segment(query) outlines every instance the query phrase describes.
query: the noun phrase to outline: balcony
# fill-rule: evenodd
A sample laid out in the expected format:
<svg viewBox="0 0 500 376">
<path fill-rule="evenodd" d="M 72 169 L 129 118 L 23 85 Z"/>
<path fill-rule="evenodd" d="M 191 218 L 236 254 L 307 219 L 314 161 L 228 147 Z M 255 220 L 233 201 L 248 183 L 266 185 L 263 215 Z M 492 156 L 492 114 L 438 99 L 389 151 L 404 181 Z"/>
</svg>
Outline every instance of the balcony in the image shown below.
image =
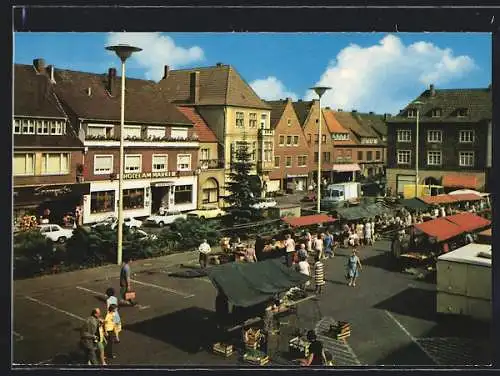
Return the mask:
<svg viewBox="0 0 500 376">
<path fill-rule="evenodd" d="M 184 138 L 172 137 L 168 136 L 162 137 L 143 137 L 124 137 L 125 142 L 126 141 L 151 142 L 198 142 L 198 136 L 192 136 Z M 121 137 L 117 136 L 91 135 L 86 135 L 85 138 L 86 141 L 119 141 Z"/>
<path fill-rule="evenodd" d="M 273 129 L 261 128 L 260 130 L 259 128 L 258 135 L 260 137 L 274 137 L 274 131 Z"/>
<path fill-rule="evenodd" d="M 184 138 L 166 136 L 164 137 L 124 137 L 124 147 L 167 147 L 188 148 L 199 147 L 198 137 L 194 136 Z M 84 146 L 97 147 L 118 147 L 120 143 L 120 139 L 119 136 L 113 135 L 107 136 L 101 135 L 97 136 L 89 135 L 85 135 Z"/>
<path fill-rule="evenodd" d="M 258 161 L 257 164 L 257 171 L 260 172 L 265 171 L 269 171 L 273 169 L 274 167 L 274 163 L 271 161 Z"/>
<path fill-rule="evenodd" d="M 223 160 L 213 159 L 208 159 L 206 160 L 200 160 L 199 163 L 199 167 L 200 167 L 202 171 L 214 169 L 223 169 L 225 164 Z"/>
</svg>

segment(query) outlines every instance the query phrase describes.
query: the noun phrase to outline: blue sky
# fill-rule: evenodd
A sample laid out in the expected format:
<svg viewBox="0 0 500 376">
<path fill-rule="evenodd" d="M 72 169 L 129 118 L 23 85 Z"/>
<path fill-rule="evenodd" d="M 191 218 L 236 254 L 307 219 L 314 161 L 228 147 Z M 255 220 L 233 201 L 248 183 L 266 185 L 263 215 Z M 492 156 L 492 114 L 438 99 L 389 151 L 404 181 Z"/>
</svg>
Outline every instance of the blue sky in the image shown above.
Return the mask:
<svg viewBox="0 0 500 376">
<path fill-rule="evenodd" d="M 120 65 L 118 59 L 103 48 L 110 43 L 129 43 L 145 49 L 127 62 L 127 76 L 160 80 L 165 63 L 176 69 L 212 65 L 218 62 L 233 65 L 263 99 L 278 99 L 287 97 L 308 99 L 315 97 L 306 89 L 317 84 L 331 86 L 332 90 L 323 97 L 323 103 L 333 108 L 395 113 L 432 83 L 438 88 L 487 87 L 491 81 L 491 35 L 487 33 L 399 33 L 395 34 L 379 33 L 14 33 L 14 63 L 30 64 L 34 58 L 41 57 L 58 68 L 104 73 L 108 67 Z"/>
</svg>

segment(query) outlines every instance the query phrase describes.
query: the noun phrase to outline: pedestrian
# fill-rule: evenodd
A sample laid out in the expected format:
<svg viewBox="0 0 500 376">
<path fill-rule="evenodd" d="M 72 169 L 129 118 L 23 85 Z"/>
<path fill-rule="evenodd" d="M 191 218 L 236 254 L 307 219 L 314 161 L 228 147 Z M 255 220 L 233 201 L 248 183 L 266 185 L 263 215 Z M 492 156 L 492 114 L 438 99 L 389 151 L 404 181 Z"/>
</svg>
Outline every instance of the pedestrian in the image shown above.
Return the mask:
<svg viewBox="0 0 500 376">
<path fill-rule="evenodd" d="M 446 217 L 446 213 L 445 208 L 446 207 L 442 206 L 440 208 L 440 213 L 441 217 Z"/>
<path fill-rule="evenodd" d="M 107 313 L 104 320 L 104 329 L 106 336 L 107 345 L 106 346 L 106 359 L 113 359 L 117 357 L 113 352 L 113 346 L 116 341 L 116 322 L 115 318 L 117 306 L 113 304 L 111 304 L 108 309 Z"/>
<path fill-rule="evenodd" d="M 208 255 L 211 251 L 211 248 L 206 239 L 205 238 L 198 248 L 199 254 L 199 259 L 200 267 L 202 268 L 206 268 L 208 261 Z"/>
<path fill-rule="evenodd" d="M 262 340 L 262 349 L 265 354 L 269 356 L 273 356 L 275 352 L 277 345 L 276 341 L 271 339 L 276 339 L 274 335 L 275 331 L 279 329 L 279 325 L 276 318 L 275 314 L 277 310 L 279 302 L 271 300 L 266 305 L 263 315 L 263 322 L 264 324 L 262 332 L 263 335 Z"/>
<path fill-rule="evenodd" d="M 295 242 L 292 238 L 290 234 L 286 234 L 284 243 L 286 250 L 286 262 L 288 267 L 291 267 L 293 264 L 294 255 L 296 250 L 295 247 Z"/>
<path fill-rule="evenodd" d="M 322 262 L 321 261 L 320 255 L 316 255 L 315 260 L 314 269 L 314 273 L 315 287 L 316 287 L 315 291 L 317 294 L 321 294 L 322 290 L 322 288 L 325 284 L 324 275 L 324 266 Z"/>
<path fill-rule="evenodd" d="M 371 222 L 372 239 L 372 243 L 376 241 L 377 239 L 376 233 L 375 230 L 375 220 L 376 219 L 372 218 L 370 224 Z"/>
<path fill-rule="evenodd" d="M 97 365 L 98 361 L 96 356 L 96 352 L 98 349 L 99 335 L 100 315 L 101 313 L 99 308 L 94 308 L 91 313 L 90 317 L 86 319 L 80 330 L 80 344 L 85 353 L 86 360 L 87 364 L 92 365 Z"/>
<path fill-rule="evenodd" d="M 106 360 L 105 351 L 107 343 L 104 327 L 104 322 L 101 318 L 99 321 L 98 336 L 98 341 L 97 346 L 98 348 L 101 365 L 107 365 Z"/>
<path fill-rule="evenodd" d="M 311 273 L 310 269 L 310 265 L 305 257 L 301 257 L 299 262 L 297 265 L 297 270 L 298 272 L 307 276 L 310 277 Z M 307 281 L 302 287 L 303 290 L 305 291 L 308 286 L 310 285 L 310 281 Z"/>
<path fill-rule="evenodd" d="M 255 243 L 253 244 L 249 244 L 245 251 L 245 261 L 248 262 L 257 262 L 258 260 L 256 254 Z"/>
<path fill-rule="evenodd" d="M 362 268 L 359 257 L 357 256 L 357 252 L 356 248 L 353 248 L 352 253 L 348 260 L 347 267 L 347 276 L 349 280 L 349 284 L 347 285 L 354 287 L 356 286 L 356 280 L 359 275 L 358 267 L 360 271 Z"/>
<path fill-rule="evenodd" d="M 112 304 L 116 305 L 115 321 L 116 327 L 116 342 L 118 343 L 120 342 L 119 338 L 119 334 L 122 330 L 122 325 L 121 318 L 119 314 L 119 307 L 118 309 L 119 304 L 118 299 L 115 295 L 115 290 L 111 287 L 106 290 L 106 309 L 109 310 L 109 308 Z"/>
<path fill-rule="evenodd" d="M 306 245 L 302 243 L 300 246 L 298 253 L 299 257 L 299 259 L 302 258 L 307 259 L 308 255 L 308 252 L 306 248 Z"/>
<path fill-rule="evenodd" d="M 327 230 L 325 235 L 324 236 L 323 240 L 323 244 L 325 252 L 325 255 L 330 258 L 332 258 L 334 255 L 333 249 L 334 243 L 334 239 L 332 234 Z"/>
<path fill-rule="evenodd" d="M 308 252 L 310 253 L 312 251 L 312 247 L 313 239 L 309 231 L 307 231 L 305 235 L 305 243 L 307 251 Z"/>
<path fill-rule="evenodd" d="M 120 274 L 120 296 L 123 304 L 136 305 L 135 299 L 131 298 L 127 298 L 127 293 L 132 292 L 131 285 L 131 270 L 130 266 L 132 262 L 131 257 L 126 257 L 121 269 Z"/>
<path fill-rule="evenodd" d="M 364 244 L 364 226 L 362 222 L 359 222 L 356 226 L 356 233 L 359 239 L 359 243 L 362 244 Z"/>
<path fill-rule="evenodd" d="M 313 330 L 309 330 L 306 335 L 309 342 L 310 343 L 309 348 L 309 354 L 307 358 L 303 359 L 298 359 L 302 367 L 303 366 L 321 366 L 327 365 L 328 361 L 326 356 L 322 342 L 318 340 L 316 334 Z"/>
</svg>

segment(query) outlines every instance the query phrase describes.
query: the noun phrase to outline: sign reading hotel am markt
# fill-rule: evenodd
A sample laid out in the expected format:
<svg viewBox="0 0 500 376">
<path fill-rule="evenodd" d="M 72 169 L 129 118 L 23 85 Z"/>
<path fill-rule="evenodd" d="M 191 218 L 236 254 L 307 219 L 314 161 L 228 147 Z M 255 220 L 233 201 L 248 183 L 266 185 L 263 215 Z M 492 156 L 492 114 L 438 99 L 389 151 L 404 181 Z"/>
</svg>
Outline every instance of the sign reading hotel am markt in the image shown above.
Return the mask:
<svg viewBox="0 0 500 376">
<path fill-rule="evenodd" d="M 174 177 L 176 176 L 180 173 L 176 171 L 167 171 L 163 172 L 155 172 L 133 173 L 127 173 L 123 175 L 124 179 L 146 179 L 155 178 Z"/>
</svg>

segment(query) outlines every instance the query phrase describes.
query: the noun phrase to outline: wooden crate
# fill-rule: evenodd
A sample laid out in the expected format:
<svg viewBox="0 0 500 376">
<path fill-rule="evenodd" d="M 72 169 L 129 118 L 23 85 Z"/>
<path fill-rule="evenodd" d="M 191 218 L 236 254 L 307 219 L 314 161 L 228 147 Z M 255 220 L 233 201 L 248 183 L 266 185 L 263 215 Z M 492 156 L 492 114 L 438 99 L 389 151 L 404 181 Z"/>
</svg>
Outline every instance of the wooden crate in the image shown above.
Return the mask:
<svg viewBox="0 0 500 376">
<path fill-rule="evenodd" d="M 245 362 L 249 364 L 261 366 L 267 364 L 270 360 L 268 355 L 264 353 L 259 351 L 258 352 L 252 351 L 252 353 L 245 353 L 243 356 L 244 363 Z M 255 354 L 259 354 L 256 357 Z"/>
<path fill-rule="evenodd" d="M 231 356 L 233 353 L 233 346 L 229 344 L 219 342 L 214 344 L 212 348 L 214 353 L 218 355 L 223 355 L 221 356 L 227 357 Z"/>
<path fill-rule="evenodd" d="M 290 355 L 294 357 L 295 358 L 305 358 L 309 356 L 309 348 L 310 342 L 303 338 L 297 337 L 293 337 L 289 342 L 289 349 Z"/>
</svg>

